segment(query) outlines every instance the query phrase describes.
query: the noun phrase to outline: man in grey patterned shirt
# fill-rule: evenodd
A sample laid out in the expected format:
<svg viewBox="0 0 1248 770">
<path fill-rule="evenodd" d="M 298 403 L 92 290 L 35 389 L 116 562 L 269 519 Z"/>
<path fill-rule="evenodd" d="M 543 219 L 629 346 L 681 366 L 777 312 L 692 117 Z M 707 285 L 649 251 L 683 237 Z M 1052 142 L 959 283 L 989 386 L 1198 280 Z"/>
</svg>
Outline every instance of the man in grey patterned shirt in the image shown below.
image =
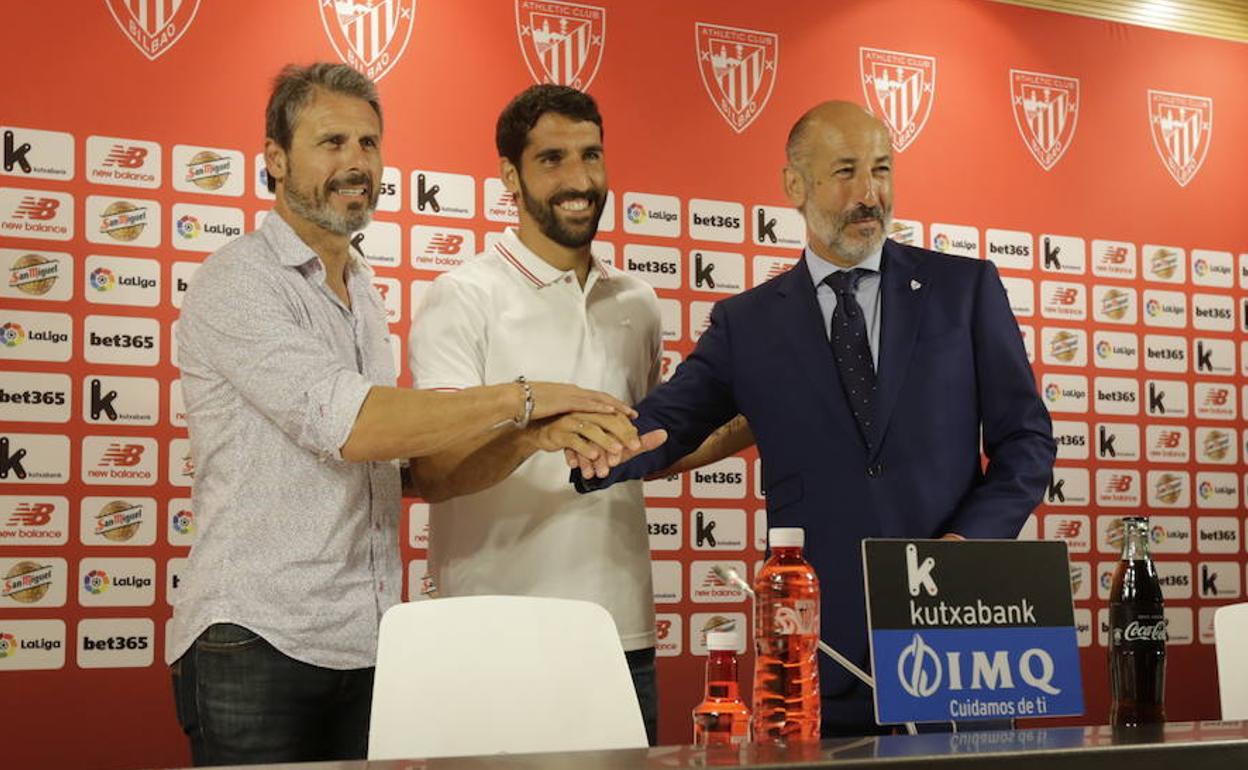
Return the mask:
<svg viewBox="0 0 1248 770">
<path fill-rule="evenodd" d="M 186 296 L 176 336 L 192 451 L 197 470 L 192 496 L 198 531 L 172 621 L 168 648 L 178 715 L 197 765 L 357 758 L 365 755 L 379 618 L 401 598 L 397 527 L 401 493 L 397 458 L 422 457 L 465 439 L 534 422 L 546 450 L 563 449 L 573 437 L 553 417 L 573 411 L 596 414 L 604 464 L 626 446 L 640 448 L 627 405 L 605 394 L 564 384 L 515 382 L 448 393 L 398 389 L 387 324 L 367 264 L 349 252 L 349 236 L 367 225 L 379 194 L 381 110 L 374 84 L 345 64 L 285 68 L 275 83 L 266 114 L 265 163 L 276 204 L 259 229 L 228 244 L 203 262 Z"/>
</svg>

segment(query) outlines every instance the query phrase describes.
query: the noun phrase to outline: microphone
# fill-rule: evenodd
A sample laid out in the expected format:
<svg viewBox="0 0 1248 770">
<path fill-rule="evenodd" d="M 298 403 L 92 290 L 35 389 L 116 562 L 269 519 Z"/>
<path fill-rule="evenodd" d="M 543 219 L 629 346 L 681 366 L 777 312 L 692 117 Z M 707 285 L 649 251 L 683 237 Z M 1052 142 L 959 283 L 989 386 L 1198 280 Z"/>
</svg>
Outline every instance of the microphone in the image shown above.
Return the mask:
<svg viewBox="0 0 1248 770">
<path fill-rule="evenodd" d="M 874 679 L 842 654 L 821 639 L 817 641 L 819 650 L 831 658 L 843 668 L 869 687 L 875 689 Z M 713 573 L 721 580 L 736 587 L 741 590 L 752 599 L 756 598 L 755 593 L 749 584 L 739 575 L 735 569 L 717 564 L 712 567 Z M 906 722 L 905 726 L 910 735 L 917 734 L 917 729 L 913 722 Z"/>
</svg>

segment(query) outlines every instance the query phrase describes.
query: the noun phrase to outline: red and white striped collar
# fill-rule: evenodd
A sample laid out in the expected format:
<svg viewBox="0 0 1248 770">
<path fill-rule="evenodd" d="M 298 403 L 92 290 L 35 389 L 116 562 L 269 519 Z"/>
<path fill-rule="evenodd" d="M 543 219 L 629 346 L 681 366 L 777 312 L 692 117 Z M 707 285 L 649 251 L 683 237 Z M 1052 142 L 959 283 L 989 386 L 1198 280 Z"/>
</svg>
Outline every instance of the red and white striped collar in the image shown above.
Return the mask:
<svg viewBox="0 0 1248 770">
<path fill-rule="evenodd" d="M 511 265 L 525 278 L 539 288 L 552 284 L 564 276 L 566 271 L 561 271 L 539 257 L 520 241 L 514 228 L 506 228 L 502 238 L 495 242 L 495 249 L 500 256 Z M 598 270 L 600 280 L 610 279 L 610 274 L 599 258 L 591 254 L 592 266 Z"/>
</svg>

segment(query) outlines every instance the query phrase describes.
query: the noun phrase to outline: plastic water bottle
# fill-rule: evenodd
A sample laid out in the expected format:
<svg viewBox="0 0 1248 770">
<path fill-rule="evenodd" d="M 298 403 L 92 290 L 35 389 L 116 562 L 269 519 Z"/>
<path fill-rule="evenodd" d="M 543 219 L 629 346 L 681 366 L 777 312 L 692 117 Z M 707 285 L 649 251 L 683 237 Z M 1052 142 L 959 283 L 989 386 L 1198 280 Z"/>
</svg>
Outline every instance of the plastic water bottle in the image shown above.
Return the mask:
<svg viewBox="0 0 1248 770">
<path fill-rule="evenodd" d="M 753 707 L 753 733 L 756 744 L 817 742 L 820 738 L 820 698 L 817 654 L 820 625 L 820 594 L 817 578 L 811 566 L 803 557 L 804 531 L 799 528 L 773 528 L 768 531 L 771 555 L 755 579 L 755 646 L 756 650 Z"/>
<path fill-rule="evenodd" d="M 695 745 L 711 747 L 723 746 L 734 747 L 749 742 L 750 711 L 741 699 L 738 681 L 738 665 L 736 655 L 741 636 L 735 631 L 723 632 L 711 632 L 707 634 L 708 657 L 706 667 L 706 682 L 704 699 L 693 711 L 693 741 Z"/>
</svg>

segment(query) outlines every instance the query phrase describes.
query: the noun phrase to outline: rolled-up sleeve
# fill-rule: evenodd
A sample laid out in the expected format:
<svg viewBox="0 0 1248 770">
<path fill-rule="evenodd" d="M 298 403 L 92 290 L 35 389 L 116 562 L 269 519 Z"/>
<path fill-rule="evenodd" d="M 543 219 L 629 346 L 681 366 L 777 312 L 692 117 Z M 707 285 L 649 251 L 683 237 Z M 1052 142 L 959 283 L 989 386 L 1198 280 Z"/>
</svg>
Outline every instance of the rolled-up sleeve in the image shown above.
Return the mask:
<svg viewBox="0 0 1248 770">
<path fill-rule="evenodd" d="M 228 259 L 204 264 L 185 300 L 178 330 L 180 362 L 184 377 L 215 376 L 225 381 L 258 412 L 275 423 L 297 445 L 324 458 L 342 459 L 340 448 L 346 442 L 362 404 L 372 386 L 365 376 L 341 362 L 330 345 L 317 334 L 304 306 L 290 290 L 261 270 L 249 269 L 242 259 Z M 234 270 L 231 280 L 214 280 L 213 271 Z"/>
</svg>

